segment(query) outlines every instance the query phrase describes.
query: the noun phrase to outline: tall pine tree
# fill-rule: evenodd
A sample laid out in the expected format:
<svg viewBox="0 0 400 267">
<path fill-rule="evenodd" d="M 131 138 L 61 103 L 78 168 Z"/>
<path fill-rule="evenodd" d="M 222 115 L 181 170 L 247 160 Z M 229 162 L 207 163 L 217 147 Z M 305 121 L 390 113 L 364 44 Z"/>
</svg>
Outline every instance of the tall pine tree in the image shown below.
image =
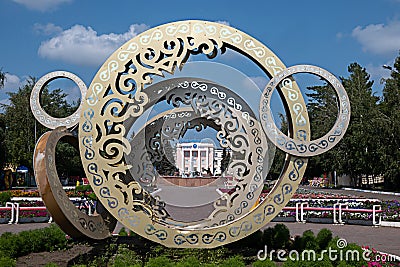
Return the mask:
<svg viewBox="0 0 400 267">
<path fill-rule="evenodd" d="M 334 148 L 328 152 L 317 157 L 311 159 L 310 168 L 309 172 L 313 175 L 323 172 L 330 172 L 337 171 L 338 174 L 348 174 L 352 179 L 353 186 L 361 186 L 361 179 L 364 175 L 371 177 L 378 175 L 383 172 L 381 166 L 377 164 L 382 156 L 379 149 L 379 130 L 384 121 L 380 120 L 380 114 L 378 106 L 379 97 L 375 96 L 372 91 L 373 81 L 370 81 L 370 75 L 357 63 L 353 63 L 348 66 L 349 78 L 341 78 L 343 85 L 347 92 L 351 103 L 351 117 L 349 127 L 342 141 Z M 334 123 L 338 115 L 338 105 L 337 98 L 332 88 L 327 84 L 323 86 L 310 87 L 312 93 L 308 93 L 309 101 L 308 107 L 310 114 L 311 126 L 313 138 L 319 137 L 328 132 Z"/>
<path fill-rule="evenodd" d="M 380 150 L 383 151 L 381 160 L 384 166 L 385 186 L 387 188 L 400 190 L 400 56 L 396 58 L 394 66 L 391 73 L 391 77 L 387 79 L 383 91 L 383 100 L 380 106 L 382 113 L 382 119 L 385 123 L 384 127 L 379 128 L 382 140 Z"/>
</svg>

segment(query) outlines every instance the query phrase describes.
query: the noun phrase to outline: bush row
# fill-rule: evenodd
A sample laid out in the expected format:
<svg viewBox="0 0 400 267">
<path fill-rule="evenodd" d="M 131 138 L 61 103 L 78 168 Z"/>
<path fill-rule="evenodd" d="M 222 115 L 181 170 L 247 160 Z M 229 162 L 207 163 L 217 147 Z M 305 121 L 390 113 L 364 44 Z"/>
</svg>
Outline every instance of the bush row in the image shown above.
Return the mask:
<svg viewBox="0 0 400 267">
<path fill-rule="evenodd" d="M 67 248 L 68 244 L 65 234 L 58 226 L 50 225 L 52 226 L 41 229 L 25 231 L 15 234 L 7 232 L 2 234 L 0 237 L 0 266 L 12 266 L 11 263 L 14 262 L 17 257 L 23 256 L 32 253 L 36 252 L 51 251 Z"/>
<path fill-rule="evenodd" d="M 340 250 L 337 246 L 338 238 L 333 238 L 331 230 L 323 229 L 316 235 L 310 230 L 304 232 L 302 236 L 291 237 L 288 228 L 282 224 L 278 224 L 272 228 L 268 228 L 263 231 L 258 231 L 243 239 L 225 246 L 212 249 L 179 249 L 167 248 L 147 240 L 137 235 L 122 228 L 119 233 L 121 237 L 132 236 L 125 240 L 135 240 L 134 242 L 117 244 L 110 242 L 109 247 L 103 252 L 89 261 L 83 259 L 76 263 L 75 267 L 94 266 L 113 266 L 117 267 L 126 266 L 143 266 L 147 267 L 160 266 L 185 266 L 189 267 L 206 266 L 212 267 L 221 266 L 241 266 L 270 267 L 277 266 L 274 261 L 279 261 L 277 258 L 277 252 L 267 255 L 264 260 L 259 260 L 257 256 L 261 250 L 268 249 L 268 253 L 272 251 L 285 250 L 287 261 L 281 262 L 278 266 L 290 267 L 311 266 L 341 267 L 360 266 L 368 264 L 363 259 L 346 262 L 339 258 L 334 261 L 330 260 L 325 250 Z M 301 252 L 305 250 L 314 250 L 316 261 L 312 259 L 308 260 L 308 253 L 303 261 Z M 362 256 L 362 248 L 354 244 L 350 244 L 342 250 L 345 256 L 347 250 L 357 250 Z M 289 253 L 292 249 L 300 253 L 298 260 L 290 260 Z M 264 256 L 261 252 L 260 257 Z"/>
</svg>

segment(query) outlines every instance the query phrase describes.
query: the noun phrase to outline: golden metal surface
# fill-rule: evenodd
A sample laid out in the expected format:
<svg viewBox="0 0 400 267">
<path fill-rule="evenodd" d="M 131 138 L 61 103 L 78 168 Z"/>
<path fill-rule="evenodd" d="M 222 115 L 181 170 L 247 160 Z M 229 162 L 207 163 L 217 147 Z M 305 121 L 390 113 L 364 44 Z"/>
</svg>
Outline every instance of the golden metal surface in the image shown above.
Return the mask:
<svg viewBox="0 0 400 267">
<path fill-rule="evenodd" d="M 216 247 L 242 238 L 259 229 L 275 217 L 278 212 L 283 208 L 297 188 L 307 164 L 307 159 L 288 156 L 281 178 L 268 197 L 253 210 L 240 218 L 219 226 L 203 229 L 190 229 L 163 224 L 151 211 L 151 205 L 142 198 L 143 190 L 137 182 L 123 183 L 122 179 L 130 167 L 123 162 L 124 155 L 131 153 L 131 147 L 125 136 L 127 131 L 124 127 L 124 121 L 142 114 L 149 99 L 145 86 L 151 84 L 151 75 L 162 75 L 163 71 L 173 73 L 176 67 L 184 67 L 183 63 L 194 53 L 199 50 L 205 54 L 217 55 L 219 50 L 224 47 L 233 49 L 248 57 L 261 66 L 270 78 L 285 68 L 282 62 L 265 46 L 250 36 L 228 26 L 210 22 L 198 21 L 183 21 L 163 25 L 138 35 L 118 49 L 102 66 L 90 85 L 82 110 L 80 125 L 79 139 L 83 147 L 81 156 L 86 173 L 100 201 L 115 217 L 130 229 L 147 238 L 170 247 Z M 293 123 L 295 131 L 302 129 L 309 134 L 309 124 L 298 126 Z M 298 103 L 304 106 L 302 116 L 309 122 L 303 98 L 299 98 Z M 291 117 L 295 119 L 295 114 L 290 110 Z M 130 64 L 134 66 L 134 70 L 129 69 Z M 293 89 L 299 91 L 295 83 Z M 287 92 L 282 93 L 287 98 Z M 134 90 L 135 94 L 128 94 Z"/>
<path fill-rule="evenodd" d="M 94 239 L 103 239 L 108 237 L 116 225 L 116 220 L 105 221 L 101 215 L 89 216 L 78 209 L 69 199 L 63 188 L 57 173 L 55 162 L 55 148 L 58 142 L 61 138 L 77 148 L 77 139 L 71 135 L 65 127 L 59 127 L 52 131 L 46 133 L 40 137 L 37 143 L 34 154 L 34 164 L 35 176 L 38 187 L 43 200 L 54 221 L 69 235 L 74 238 L 87 237 Z M 104 214 L 105 218 L 108 215 Z"/>
<path fill-rule="evenodd" d="M 80 154 L 85 172 L 98 199 L 111 215 L 131 230 L 151 240 L 169 247 L 196 248 L 210 248 L 220 246 L 243 238 L 263 227 L 275 217 L 287 203 L 298 187 L 308 163 L 308 157 L 330 149 L 340 140 L 348 125 L 350 106 L 344 89 L 335 77 L 324 70 L 311 66 L 298 66 L 287 68 L 274 53 L 256 39 L 232 27 L 213 22 L 190 20 L 170 23 L 145 31 L 124 44 L 109 57 L 94 77 L 80 106 L 79 134 Z M 227 165 L 237 182 L 234 192 L 213 202 L 214 209 L 210 216 L 201 221 L 182 222 L 174 219 L 165 211 L 165 203 L 156 194 L 154 182 L 158 175 L 153 165 L 160 157 L 164 144 L 179 137 L 185 126 L 194 118 L 201 118 L 200 124 L 212 125 L 217 132 L 220 145 L 242 155 Z M 154 76 L 164 77 L 165 73 L 174 74 L 176 68 L 184 68 L 186 62 L 191 56 L 201 53 L 212 59 L 229 49 L 233 50 L 257 64 L 271 80 L 265 89 L 260 100 L 260 121 L 244 100 L 228 89 L 209 81 L 192 78 L 170 79 L 152 85 Z M 55 145 L 61 137 L 71 135 L 64 129 L 58 128 L 51 133 L 47 133 L 39 139 L 35 153 L 35 173 L 42 196 L 53 217 L 64 231 L 75 237 L 86 236 L 99 239 L 107 237 L 114 222 L 109 217 L 105 220 L 77 215 L 72 204 L 60 190 L 61 185 L 56 174 L 54 155 Z M 306 105 L 297 84 L 290 75 L 299 72 L 308 72 L 324 78 L 334 86 L 340 99 L 340 115 L 334 128 L 320 140 L 310 141 L 310 126 Z M 268 172 L 270 141 L 287 153 L 279 179 L 266 198 L 258 203 L 264 179 Z M 271 117 L 270 96 L 275 87 L 280 92 L 289 120 L 289 137 L 284 136 L 276 127 Z M 132 133 L 131 129 L 135 122 L 141 119 L 144 113 L 163 100 L 177 107 L 148 121 L 139 132 Z M 50 74 L 39 81 L 31 98 L 31 108 L 34 113 L 41 110 L 38 104 L 39 92 L 47 82 L 61 76 Z M 71 121 L 54 121 L 51 117 L 44 125 L 50 128 L 60 125 L 71 127 Z M 35 118 L 46 122 L 41 111 Z M 304 153 L 298 153 L 306 144 L 308 150 Z M 87 220 L 97 220 L 93 225 Z M 329 142 L 326 147 L 322 140 Z M 84 217 L 85 223 L 79 220 Z"/>
<path fill-rule="evenodd" d="M 173 102 L 185 99 L 185 103 L 192 103 L 192 107 L 180 108 L 167 111 L 160 114 L 147 121 L 146 127 L 136 133 L 131 142 L 132 154 L 125 157 L 127 164 L 133 165 L 129 171 L 138 183 L 146 189 L 150 186 L 153 191 L 157 191 L 153 177 L 157 177 L 158 173 L 153 166 L 156 160 L 163 160 L 160 151 L 165 143 L 172 141 L 178 141 L 179 137 L 187 130 L 187 125 L 194 127 L 205 126 L 208 120 L 210 126 L 224 135 L 229 136 L 229 140 L 220 140 L 220 146 L 227 146 L 231 143 L 236 143 L 232 150 L 237 156 L 232 158 L 223 176 L 229 173 L 234 173 L 234 192 L 229 194 L 225 193 L 216 200 L 210 199 L 213 210 L 205 221 L 198 221 L 187 224 L 168 217 L 166 209 L 153 208 L 154 212 L 162 221 L 172 225 L 183 227 L 190 224 L 192 228 L 211 227 L 227 223 L 246 214 L 256 202 L 263 188 L 264 178 L 268 172 L 271 161 L 267 153 L 272 144 L 268 143 L 259 123 L 248 105 L 229 89 L 208 81 L 191 78 L 177 78 L 158 83 L 147 89 L 159 92 L 162 88 L 169 88 L 166 98 Z M 175 189 L 184 195 L 183 191 L 188 191 L 187 198 L 196 193 L 193 189 L 180 188 Z M 235 106 L 240 107 L 240 111 L 229 107 L 229 99 L 235 100 Z M 223 93 L 223 100 L 213 94 L 213 89 Z M 203 118 L 198 125 L 192 121 L 197 118 Z M 235 175 L 239 168 L 243 175 Z M 159 93 L 158 98 L 164 99 L 163 94 Z M 265 160 L 257 160 L 260 155 Z M 202 88 L 201 92 L 195 89 L 200 87 Z M 144 168 L 140 166 L 150 166 L 150 168 Z M 187 92 L 193 91 L 192 96 Z M 225 125 L 229 125 L 229 130 Z"/>
</svg>

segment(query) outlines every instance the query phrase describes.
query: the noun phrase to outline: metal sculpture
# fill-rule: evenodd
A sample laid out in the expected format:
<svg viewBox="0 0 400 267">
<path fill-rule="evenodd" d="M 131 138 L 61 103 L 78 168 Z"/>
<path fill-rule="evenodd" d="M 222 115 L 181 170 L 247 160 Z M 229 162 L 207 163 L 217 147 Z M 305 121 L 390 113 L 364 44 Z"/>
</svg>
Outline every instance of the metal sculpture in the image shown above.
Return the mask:
<svg viewBox="0 0 400 267">
<path fill-rule="evenodd" d="M 131 230 L 151 240 L 169 247 L 183 247 L 210 248 L 236 241 L 258 230 L 275 217 L 287 203 L 299 185 L 307 165 L 308 157 L 320 154 L 332 148 L 343 136 L 348 126 L 350 115 L 350 105 L 345 91 L 340 83 L 332 74 L 318 67 L 303 65 L 286 68 L 276 55 L 260 42 L 248 35 L 229 26 L 207 21 L 182 21 L 162 25 L 140 34 L 123 45 L 110 56 L 97 73 L 86 92 L 86 87 L 76 76 L 66 72 L 58 72 L 46 75 L 37 82 L 31 96 L 31 106 L 33 113 L 40 123 L 53 130 L 40 138 L 35 151 L 35 175 L 43 198 L 56 222 L 69 234 L 76 237 L 85 236 L 98 239 L 108 236 L 115 224 L 114 218 Z M 228 171 L 233 174 L 234 190 L 228 194 L 222 194 L 207 202 L 210 212 L 203 218 L 185 221 L 174 218 L 168 211 L 169 206 L 175 206 L 168 198 L 160 196 L 157 190 L 157 183 L 163 180 L 153 166 L 168 156 L 165 149 L 192 127 L 200 131 L 206 127 L 211 127 L 217 131 L 217 138 L 221 146 L 230 148 L 235 155 L 228 166 Z M 211 59 L 228 49 L 236 51 L 256 63 L 271 80 L 266 87 L 260 100 L 259 115 L 247 105 L 243 99 L 228 88 L 210 81 L 193 77 L 169 79 L 153 84 L 153 76 L 163 77 L 164 73 L 174 74 L 176 67 L 184 69 L 184 64 L 192 55 L 203 54 Z M 96 195 L 106 211 L 95 218 L 79 214 L 67 203 L 60 187 L 55 185 L 58 179 L 54 161 L 54 144 L 72 128 L 78 125 L 80 153 L 85 172 Z M 291 75 L 304 72 L 317 75 L 327 80 L 335 89 L 340 103 L 338 119 L 330 132 L 317 140 L 310 142 L 310 127 L 306 106 L 298 86 Z M 66 77 L 76 82 L 81 89 L 82 101 L 78 110 L 66 119 L 53 119 L 40 108 L 39 97 L 41 88 L 57 77 Z M 266 198 L 260 201 L 260 195 L 272 158 L 273 144 L 288 154 L 278 181 Z M 290 136 L 286 136 L 275 126 L 270 109 L 270 97 L 275 88 L 279 90 L 289 118 Z M 130 130 L 153 106 L 163 101 L 169 102 L 174 108 L 149 120 L 137 131 Z"/>
</svg>

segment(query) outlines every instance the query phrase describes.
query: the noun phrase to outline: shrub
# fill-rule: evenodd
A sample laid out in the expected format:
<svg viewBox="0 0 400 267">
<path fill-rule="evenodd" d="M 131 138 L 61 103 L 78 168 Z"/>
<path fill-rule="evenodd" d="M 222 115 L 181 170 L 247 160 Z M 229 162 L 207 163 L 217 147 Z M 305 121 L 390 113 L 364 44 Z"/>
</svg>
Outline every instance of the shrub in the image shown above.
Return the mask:
<svg viewBox="0 0 400 267">
<path fill-rule="evenodd" d="M 363 249 L 359 246 L 353 243 L 347 244 L 346 246 L 339 248 L 338 245 L 340 239 L 338 237 L 334 237 L 336 238 L 332 239 L 328 246 L 329 247 L 333 250 L 337 250 L 337 258 L 335 262 L 335 265 L 339 265 L 340 261 L 343 260 L 346 260 L 346 266 L 367 266 L 367 262 L 363 259 L 362 254 L 363 256 Z M 351 253 L 353 251 L 358 251 L 358 259 L 354 259 Z M 340 254 L 343 254 L 342 259 L 341 258 Z"/>
<path fill-rule="evenodd" d="M 283 265 L 283 267 L 332 267 L 334 266 L 331 262 L 327 257 L 325 257 L 321 260 L 315 261 L 301 261 L 303 260 L 296 261 L 287 260 Z M 318 255 L 316 257 L 318 260 L 320 256 Z"/>
<path fill-rule="evenodd" d="M 276 224 L 274 228 L 273 229 L 273 238 L 272 243 L 274 249 L 280 249 L 287 248 L 289 244 L 290 240 L 290 232 L 286 225 L 282 224 Z"/>
<path fill-rule="evenodd" d="M 64 233 L 55 225 L 50 225 L 52 226 L 41 229 L 20 232 L 19 234 L 4 233 L 0 238 L 0 249 L 1 255 L 13 258 L 20 256 L 26 255 L 33 252 L 52 251 L 58 249 L 63 249 L 67 247 L 67 240 Z"/>
<path fill-rule="evenodd" d="M 114 258 L 111 262 L 112 266 L 116 267 L 137 266 L 142 266 L 142 262 L 139 255 L 137 255 L 135 251 L 133 251 L 126 247 L 122 245 L 118 247 L 118 250 Z"/>
<path fill-rule="evenodd" d="M 321 250 L 326 249 L 329 243 L 332 239 L 332 233 L 329 229 L 323 228 L 325 229 L 321 229 L 316 238 L 316 241 L 318 245 Z"/>
<path fill-rule="evenodd" d="M 193 256 L 189 256 L 189 257 L 184 258 L 179 262 L 175 265 L 178 267 L 198 267 L 202 266 L 200 262 L 197 258 Z"/>
<path fill-rule="evenodd" d="M 8 257 L 3 257 L 5 256 L 1 257 L 0 258 L 0 266 L 5 267 L 12 267 L 16 266 L 16 260 L 12 259 Z"/>
<path fill-rule="evenodd" d="M 5 192 L 0 192 L 0 205 L 3 206 L 8 202 L 11 200 L 12 195 L 10 191 L 3 191 Z"/>
<path fill-rule="evenodd" d="M 93 191 L 90 185 L 78 185 L 80 186 L 76 186 L 75 189 L 77 192 Z"/>
<path fill-rule="evenodd" d="M 217 266 L 224 267 L 233 267 L 231 266 L 240 267 L 245 267 L 245 264 L 241 256 L 237 255 L 226 259 L 220 264 Z"/>
<path fill-rule="evenodd" d="M 174 262 L 170 260 L 170 259 L 165 256 L 161 256 L 154 258 L 150 258 L 148 262 L 145 265 L 145 267 L 161 267 L 159 266 L 168 267 L 173 267 L 175 266 Z"/>
<path fill-rule="evenodd" d="M 126 228 L 122 227 L 119 232 L 118 235 L 121 236 L 128 236 L 128 234 L 125 229 Z"/>
<path fill-rule="evenodd" d="M 224 258 L 225 260 L 228 256 L 230 251 L 225 247 L 221 247 L 210 249 L 183 249 L 167 248 L 163 246 L 159 245 L 151 245 L 146 253 L 146 260 L 160 256 L 164 255 L 171 259 L 179 260 L 188 258 L 193 257 L 199 260 L 202 265 L 211 263 L 217 265 L 221 263 Z"/>
<path fill-rule="evenodd" d="M 319 247 L 313 232 L 312 230 L 306 230 L 303 234 L 301 238 L 301 242 L 302 250 L 306 249 L 318 251 L 319 249 Z"/>
<path fill-rule="evenodd" d="M 3 256 L 9 257 L 12 258 L 16 258 L 20 253 L 20 245 L 21 241 L 18 235 L 7 232 L 3 234 L 2 234 L 0 238 L 0 250 Z"/>
<path fill-rule="evenodd" d="M 269 260 L 270 259 L 268 259 L 261 261 L 262 260 L 258 260 L 252 264 L 252 267 L 275 267 L 277 266 L 274 262 Z"/>
<path fill-rule="evenodd" d="M 263 247 L 263 232 L 259 230 L 246 237 L 235 242 L 227 246 L 230 248 L 238 249 L 242 249 L 240 250 L 252 248 L 258 249 L 262 247 Z"/>
<path fill-rule="evenodd" d="M 269 227 L 263 231 L 263 235 L 262 239 L 265 246 L 266 245 L 269 249 L 273 248 L 273 240 L 274 232 L 273 228 L 271 228 Z"/>
</svg>

